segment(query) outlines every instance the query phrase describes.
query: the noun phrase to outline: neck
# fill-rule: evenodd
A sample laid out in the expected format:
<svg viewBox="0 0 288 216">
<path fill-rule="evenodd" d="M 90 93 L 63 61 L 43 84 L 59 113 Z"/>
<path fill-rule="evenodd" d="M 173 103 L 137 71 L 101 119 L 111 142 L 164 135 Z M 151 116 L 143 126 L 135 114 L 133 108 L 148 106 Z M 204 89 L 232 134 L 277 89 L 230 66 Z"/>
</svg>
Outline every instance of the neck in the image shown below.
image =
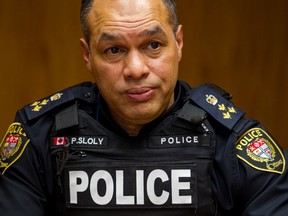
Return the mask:
<svg viewBox="0 0 288 216">
<path fill-rule="evenodd" d="M 158 118 L 158 117 L 162 115 L 162 113 L 166 111 L 172 105 L 174 101 L 174 96 L 167 108 L 158 113 L 154 113 L 156 114 L 151 116 L 146 116 L 146 118 L 130 119 L 130 121 L 126 118 L 122 118 L 115 113 L 111 111 L 111 115 L 114 120 L 122 129 L 126 131 L 129 136 L 139 136 L 137 135 L 141 132 L 140 131 L 144 126 Z"/>
<path fill-rule="evenodd" d="M 127 133 L 128 135 L 132 137 L 136 137 L 139 134 L 140 130 L 145 126 L 143 125 L 121 125 L 121 122 L 118 122 L 119 126 L 123 128 Z"/>
</svg>

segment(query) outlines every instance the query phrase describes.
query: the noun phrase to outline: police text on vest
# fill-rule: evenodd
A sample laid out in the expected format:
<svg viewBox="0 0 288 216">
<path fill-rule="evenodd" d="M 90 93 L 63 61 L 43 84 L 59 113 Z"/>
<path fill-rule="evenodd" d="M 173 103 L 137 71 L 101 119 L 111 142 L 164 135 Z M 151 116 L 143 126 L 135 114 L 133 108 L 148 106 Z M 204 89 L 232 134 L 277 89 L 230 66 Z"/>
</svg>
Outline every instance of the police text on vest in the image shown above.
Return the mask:
<svg viewBox="0 0 288 216">
<path fill-rule="evenodd" d="M 188 168 L 157 168 L 153 167 L 147 168 L 132 168 L 115 168 L 94 170 L 94 172 L 81 170 L 72 170 L 68 172 L 69 186 L 69 203 L 73 205 L 87 205 L 87 200 L 90 202 L 89 207 L 105 206 L 108 207 L 127 206 L 134 207 L 145 206 L 151 207 L 156 206 L 191 205 L 193 201 L 193 196 L 195 192 L 195 188 L 192 186 L 195 182 L 194 176 L 192 170 Z"/>
</svg>

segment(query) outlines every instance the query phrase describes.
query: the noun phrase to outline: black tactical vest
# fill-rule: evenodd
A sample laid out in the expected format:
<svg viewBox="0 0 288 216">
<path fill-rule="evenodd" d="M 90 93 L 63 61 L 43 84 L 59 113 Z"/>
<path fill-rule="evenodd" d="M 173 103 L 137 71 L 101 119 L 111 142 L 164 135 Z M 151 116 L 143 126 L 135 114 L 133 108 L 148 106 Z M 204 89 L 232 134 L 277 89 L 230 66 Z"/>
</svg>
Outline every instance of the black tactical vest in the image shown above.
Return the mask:
<svg viewBox="0 0 288 216">
<path fill-rule="evenodd" d="M 109 216 L 116 215 L 152 216 L 216 215 L 216 206 L 212 192 L 210 176 L 215 149 L 215 135 L 206 117 L 206 112 L 192 104 L 188 99 L 182 109 L 158 122 L 150 132 L 137 137 L 121 137 L 105 128 L 86 112 L 73 105 L 56 115 L 56 129 L 51 135 L 51 146 L 52 154 L 55 159 L 57 168 L 56 180 L 56 189 L 60 200 L 55 201 L 58 205 L 58 215 L 67 215 L 71 216 L 78 215 L 88 216 L 93 215 Z M 66 125 L 67 118 L 77 124 Z"/>
</svg>

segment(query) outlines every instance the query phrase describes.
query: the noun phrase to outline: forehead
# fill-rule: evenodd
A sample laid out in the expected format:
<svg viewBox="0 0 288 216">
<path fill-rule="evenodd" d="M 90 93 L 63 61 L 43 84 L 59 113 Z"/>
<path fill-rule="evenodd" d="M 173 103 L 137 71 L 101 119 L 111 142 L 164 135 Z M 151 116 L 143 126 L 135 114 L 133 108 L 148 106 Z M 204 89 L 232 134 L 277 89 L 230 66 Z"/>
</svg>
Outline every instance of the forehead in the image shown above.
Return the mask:
<svg viewBox="0 0 288 216">
<path fill-rule="evenodd" d="M 92 31 L 99 30 L 104 27 L 110 27 L 117 26 L 134 27 L 140 26 L 149 22 L 157 22 L 161 25 L 169 25 L 168 16 L 168 11 L 163 2 L 163 0 L 101 0 L 94 0 L 93 5 L 87 17 L 88 25 L 90 32 Z"/>
</svg>

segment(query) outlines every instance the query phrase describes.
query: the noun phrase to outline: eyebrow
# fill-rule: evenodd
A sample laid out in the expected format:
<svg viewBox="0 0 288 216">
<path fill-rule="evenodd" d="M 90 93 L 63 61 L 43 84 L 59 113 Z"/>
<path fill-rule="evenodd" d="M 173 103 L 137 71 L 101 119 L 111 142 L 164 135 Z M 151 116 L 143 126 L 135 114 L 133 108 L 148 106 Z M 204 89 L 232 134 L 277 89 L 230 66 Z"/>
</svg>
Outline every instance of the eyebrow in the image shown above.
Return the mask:
<svg viewBox="0 0 288 216">
<path fill-rule="evenodd" d="M 145 30 L 138 35 L 142 37 L 149 36 L 153 36 L 158 34 L 159 35 L 165 36 L 165 37 L 167 36 L 163 29 L 161 27 L 157 26 L 154 27 L 150 29 Z"/>
<path fill-rule="evenodd" d="M 161 27 L 157 26 L 147 29 L 141 32 L 138 36 L 143 37 L 150 37 L 156 35 L 161 35 L 165 37 L 167 37 L 166 33 L 164 31 Z M 104 32 L 100 35 L 99 42 L 110 41 L 115 41 L 121 39 L 122 37 L 121 35 L 105 32 Z"/>
<path fill-rule="evenodd" d="M 103 33 L 102 33 L 99 39 L 99 42 L 108 41 L 115 41 L 120 39 L 121 37 L 122 36 L 110 33 L 105 32 Z"/>
</svg>

